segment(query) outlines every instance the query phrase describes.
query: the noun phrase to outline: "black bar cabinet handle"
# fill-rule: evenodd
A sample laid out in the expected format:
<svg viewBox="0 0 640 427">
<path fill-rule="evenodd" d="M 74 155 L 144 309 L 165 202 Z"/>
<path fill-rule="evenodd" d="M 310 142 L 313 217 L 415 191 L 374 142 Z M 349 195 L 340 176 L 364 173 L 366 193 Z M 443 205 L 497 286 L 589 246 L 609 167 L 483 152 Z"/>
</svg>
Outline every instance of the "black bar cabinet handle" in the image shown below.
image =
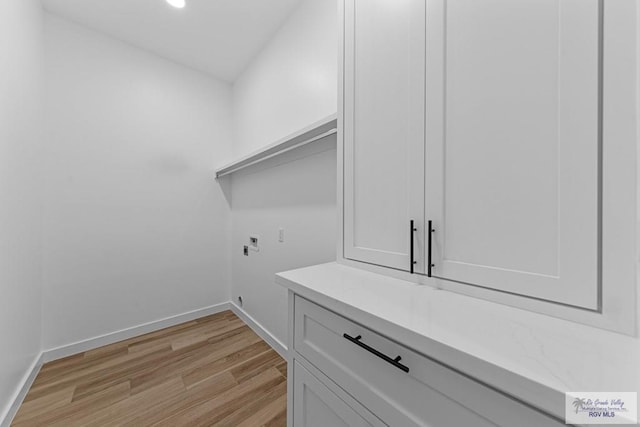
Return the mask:
<svg viewBox="0 0 640 427">
<path fill-rule="evenodd" d="M 427 263 L 427 277 L 432 277 L 432 267 L 436 266 L 432 263 L 432 235 L 435 230 L 432 227 L 432 220 L 428 220 L 428 241 L 427 258 L 428 256 Z"/>
<path fill-rule="evenodd" d="M 409 372 L 409 368 L 403 364 L 399 363 L 401 359 L 401 356 L 398 356 L 394 359 L 386 355 L 375 349 L 360 341 L 363 336 L 360 335 L 353 337 L 345 333 L 344 332 L 343 337 L 380 358 L 387 362 L 391 364 L 395 367 L 407 373 Z"/>
<path fill-rule="evenodd" d="M 414 227 L 414 219 L 410 220 L 410 273 L 414 275 L 414 267 L 417 262 L 414 259 L 414 232 L 418 230 Z"/>
</svg>

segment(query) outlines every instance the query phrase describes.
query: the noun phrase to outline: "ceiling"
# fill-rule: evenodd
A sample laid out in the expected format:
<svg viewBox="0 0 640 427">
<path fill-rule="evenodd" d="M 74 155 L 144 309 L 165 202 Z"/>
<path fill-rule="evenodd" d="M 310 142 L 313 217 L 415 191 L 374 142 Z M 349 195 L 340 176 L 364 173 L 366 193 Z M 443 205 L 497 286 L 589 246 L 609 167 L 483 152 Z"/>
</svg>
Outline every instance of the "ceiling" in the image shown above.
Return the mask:
<svg viewBox="0 0 640 427">
<path fill-rule="evenodd" d="M 301 0 L 186 0 L 186 7 L 182 9 L 173 8 L 163 0 L 42 0 L 46 10 L 105 33 L 123 41 L 210 74 L 225 81 L 233 82 L 290 15 Z"/>
</svg>

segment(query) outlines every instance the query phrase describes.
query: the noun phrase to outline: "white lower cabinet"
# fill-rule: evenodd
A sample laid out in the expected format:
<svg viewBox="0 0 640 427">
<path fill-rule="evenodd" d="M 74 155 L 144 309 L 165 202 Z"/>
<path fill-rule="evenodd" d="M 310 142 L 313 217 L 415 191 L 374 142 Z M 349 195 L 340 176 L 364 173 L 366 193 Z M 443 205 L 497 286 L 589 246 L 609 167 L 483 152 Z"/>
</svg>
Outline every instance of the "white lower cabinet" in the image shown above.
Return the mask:
<svg viewBox="0 0 640 427">
<path fill-rule="evenodd" d="M 355 402 L 351 402 L 351 406 L 339 397 L 299 363 L 294 361 L 294 400 L 297 405 L 294 412 L 294 425 L 308 427 L 343 427 L 385 426 L 378 420 Z"/>
<path fill-rule="evenodd" d="M 383 425 L 408 427 L 417 426 L 440 427 L 482 427 L 489 426 L 548 427 L 565 425 L 559 421 L 515 399 L 484 385 L 425 356 L 409 349 L 335 313 L 296 295 L 294 299 L 293 334 L 294 392 L 293 402 L 294 426 L 348 426 L 375 425 L 370 420 L 382 420 Z M 313 366 L 328 379 L 326 388 L 294 359 L 301 360 Z M 338 397 L 339 392 L 358 403 L 363 409 L 359 412 Z M 376 416 L 368 420 L 360 414 L 372 414 Z M 331 392 L 329 386 L 338 393 Z"/>
</svg>

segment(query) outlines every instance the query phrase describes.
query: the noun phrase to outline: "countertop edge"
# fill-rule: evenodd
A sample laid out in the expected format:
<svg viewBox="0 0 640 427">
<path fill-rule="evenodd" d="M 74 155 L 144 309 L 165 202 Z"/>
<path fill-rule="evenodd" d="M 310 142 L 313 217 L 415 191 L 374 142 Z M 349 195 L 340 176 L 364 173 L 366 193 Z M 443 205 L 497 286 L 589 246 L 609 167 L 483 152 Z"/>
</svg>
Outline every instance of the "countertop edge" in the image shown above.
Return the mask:
<svg viewBox="0 0 640 427">
<path fill-rule="evenodd" d="M 286 277 L 286 272 L 276 274 L 275 282 L 299 295 L 316 303 L 363 326 L 374 330 L 387 338 L 396 342 L 493 389 L 519 401 L 531 407 L 555 417 L 564 422 L 565 412 L 565 393 L 519 374 L 501 367 L 474 355 L 457 349 L 365 311 L 327 295 L 309 288 L 304 285 Z"/>
</svg>

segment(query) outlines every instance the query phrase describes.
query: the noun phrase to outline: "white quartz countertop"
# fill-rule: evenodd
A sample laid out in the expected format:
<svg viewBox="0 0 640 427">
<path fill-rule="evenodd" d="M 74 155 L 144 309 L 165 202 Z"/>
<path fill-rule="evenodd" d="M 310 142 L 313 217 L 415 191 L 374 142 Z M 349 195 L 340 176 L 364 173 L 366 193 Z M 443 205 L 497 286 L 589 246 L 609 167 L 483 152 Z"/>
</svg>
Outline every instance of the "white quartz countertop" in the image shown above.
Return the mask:
<svg viewBox="0 0 640 427">
<path fill-rule="evenodd" d="M 278 273 L 275 282 L 298 294 L 467 375 L 564 420 L 564 391 L 640 391 L 640 339 L 591 327 L 516 308 L 397 279 L 339 264 L 334 262 Z"/>
</svg>

